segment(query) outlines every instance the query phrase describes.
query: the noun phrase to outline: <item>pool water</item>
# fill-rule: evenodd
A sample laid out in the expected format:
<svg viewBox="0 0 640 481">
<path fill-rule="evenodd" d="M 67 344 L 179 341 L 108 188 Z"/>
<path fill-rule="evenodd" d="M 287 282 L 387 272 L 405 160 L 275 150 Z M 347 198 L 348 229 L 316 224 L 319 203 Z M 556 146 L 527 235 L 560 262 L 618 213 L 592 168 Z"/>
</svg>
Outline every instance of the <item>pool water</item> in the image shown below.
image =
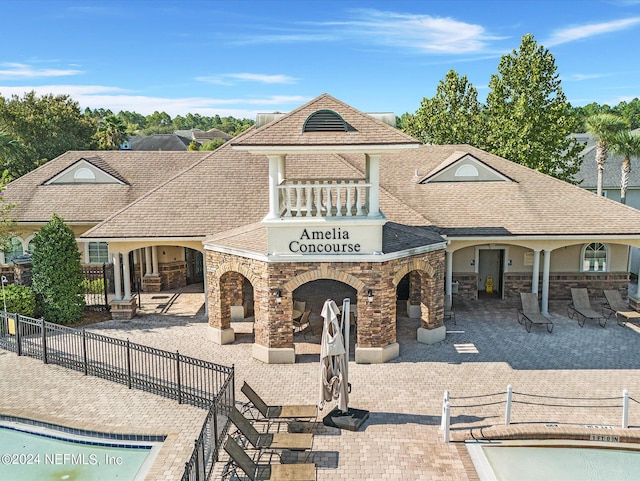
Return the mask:
<svg viewBox="0 0 640 481">
<path fill-rule="evenodd" d="M 566 440 L 561 442 L 532 442 L 528 445 L 524 445 L 520 442 L 515 444 L 507 442 L 499 443 L 468 443 L 467 447 L 481 481 L 612 481 L 637 481 L 640 477 L 640 453 L 638 445 L 603 443 L 590 443 Z"/>
<path fill-rule="evenodd" d="M 34 426 L 12 425 L 2 424 L 0 428 L 0 480 L 25 481 L 100 481 L 108 480 L 121 481 L 137 481 L 143 479 L 159 449 L 159 444 L 91 437 L 82 437 Z M 56 438 L 66 437 L 68 441 Z"/>
</svg>

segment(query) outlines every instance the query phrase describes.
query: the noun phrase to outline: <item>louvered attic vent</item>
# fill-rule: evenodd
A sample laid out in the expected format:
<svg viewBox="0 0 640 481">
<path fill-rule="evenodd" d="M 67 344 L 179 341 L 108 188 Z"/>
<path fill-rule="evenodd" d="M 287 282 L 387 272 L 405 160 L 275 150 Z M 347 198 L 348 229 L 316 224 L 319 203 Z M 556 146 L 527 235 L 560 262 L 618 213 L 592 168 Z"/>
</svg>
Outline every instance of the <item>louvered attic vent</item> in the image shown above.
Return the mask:
<svg viewBox="0 0 640 481">
<path fill-rule="evenodd" d="M 349 126 L 339 114 L 330 110 L 318 110 L 310 115 L 306 120 L 303 126 L 302 132 L 345 132 L 349 130 Z"/>
</svg>

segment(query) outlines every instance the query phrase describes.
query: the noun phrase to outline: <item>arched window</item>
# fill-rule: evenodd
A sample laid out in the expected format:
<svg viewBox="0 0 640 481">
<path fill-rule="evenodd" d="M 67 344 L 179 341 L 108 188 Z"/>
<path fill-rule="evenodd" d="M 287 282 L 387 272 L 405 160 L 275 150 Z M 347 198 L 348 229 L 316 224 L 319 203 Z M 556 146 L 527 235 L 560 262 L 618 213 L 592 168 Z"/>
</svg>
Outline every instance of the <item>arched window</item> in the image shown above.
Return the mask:
<svg viewBox="0 0 640 481">
<path fill-rule="evenodd" d="M 582 257 L 582 271 L 587 272 L 598 272 L 607 271 L 608 261 L 608 250 L 605 244 L 596 242 L 584 246 Z"/>
<path fill-rule="evenodd" d="M 455 177 L 478 177 L 479 175 L 478 169 L 474 166 L 473 165 L 465 164 L 466 165 L 462 165 L 456 170 L 455 175 Z"/>
<path fill-rule="evenodd" d="M 77 170 L 74 174 L 74 180 L 79 181 L 90 181 L 95 180 L 95 176 L 94 172 L 87 168 L 83 167 Z"/>
<path fill-rule="evenodd" d="M 5 264 L 13 264 L 14 258 L 24 255 L 22 243 L 20 239 L 13 237 L 9 242 L 4 252 Z"/>
</svg>

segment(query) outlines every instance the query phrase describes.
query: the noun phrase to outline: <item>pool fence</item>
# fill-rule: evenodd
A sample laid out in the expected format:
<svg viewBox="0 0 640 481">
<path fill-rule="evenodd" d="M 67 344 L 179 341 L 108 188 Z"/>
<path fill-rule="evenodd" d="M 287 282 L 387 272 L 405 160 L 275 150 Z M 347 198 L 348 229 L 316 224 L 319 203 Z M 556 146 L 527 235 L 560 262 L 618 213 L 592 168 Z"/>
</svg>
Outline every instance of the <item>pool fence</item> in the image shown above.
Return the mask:
<svg viewBox="0 0 640 481">
<path fill-rule="evenodd" d="M 521 420 L 518 424 L 539 423 L 539 419 L 526 420 L 526 406 L 549 407 L 559 410 L 565 408 L 578 412 L 585 413 L 586 420 L 588 410 L 597 409 L 611 413 L 618 411 L 621 420 L 620 425 L 623 429 L 629 428 L 629 406 L 630 402 L 640 405 L 640 401 L 630 396 L 627 389 L 623 389 L 621 396 L 599 397 L 575 397 L 534 394 L 514 391 L 512 385 L 508 385 L 506 391 L 469 396 L 451 397 L 449 391 L 444 390 L 440 428 L 443 434 L 443 442 L 449 442 L 452 428 L 452 409 L 462 413 L 457 416 L 461 419 L 468 418 L 480 410 L 490 409 L 495 405 L 497 410 L 504 406 L 504 426 L 512 424 L 511 418 L 514 405 L 521 405 L 525 408 L 518 410 Z M 552 424 L 559 424 L 556 420 Z"/>
<path fill-rule="evenodd" d="M 130 389 L 136 389 L 176 400 L 181 404 L 189 404 L 208 410 L 199 438 L 195 440 L 194 450 L 186 466 L 182 481 L 202 481 L 209 480 L 220 449 L 229 427 L 228 413 L 235 402 L 234 368 L 168 351 L 163 350 L 81 329 L 76 329 L 34 318 L 0 311 L 0 348 L 14 352 L 19 356 L 26 356 L 42 360 L 46 364 L 53 364 L 125 385 Z"/>
</svg>

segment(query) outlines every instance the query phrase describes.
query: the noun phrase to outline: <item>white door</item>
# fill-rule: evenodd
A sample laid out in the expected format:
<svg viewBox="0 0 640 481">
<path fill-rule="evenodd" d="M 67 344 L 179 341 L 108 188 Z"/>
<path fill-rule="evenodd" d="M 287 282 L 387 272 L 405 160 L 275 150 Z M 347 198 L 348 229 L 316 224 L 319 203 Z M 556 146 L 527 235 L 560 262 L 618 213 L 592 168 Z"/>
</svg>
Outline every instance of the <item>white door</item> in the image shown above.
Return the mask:
<svg viewBox="0 0 640 481">
<path fill-rule="evenodd" d="M 478 291 L 486 291 L 486 282 L 488 277 L 491 276 L 493 283 L 493 292 L 498 292 L 501 290 L 500 285 L 501 278 L 500 274 L 500 270 L 502 250 L 480 250 L 479 253 L 478 280 Z"/>
</svg>

